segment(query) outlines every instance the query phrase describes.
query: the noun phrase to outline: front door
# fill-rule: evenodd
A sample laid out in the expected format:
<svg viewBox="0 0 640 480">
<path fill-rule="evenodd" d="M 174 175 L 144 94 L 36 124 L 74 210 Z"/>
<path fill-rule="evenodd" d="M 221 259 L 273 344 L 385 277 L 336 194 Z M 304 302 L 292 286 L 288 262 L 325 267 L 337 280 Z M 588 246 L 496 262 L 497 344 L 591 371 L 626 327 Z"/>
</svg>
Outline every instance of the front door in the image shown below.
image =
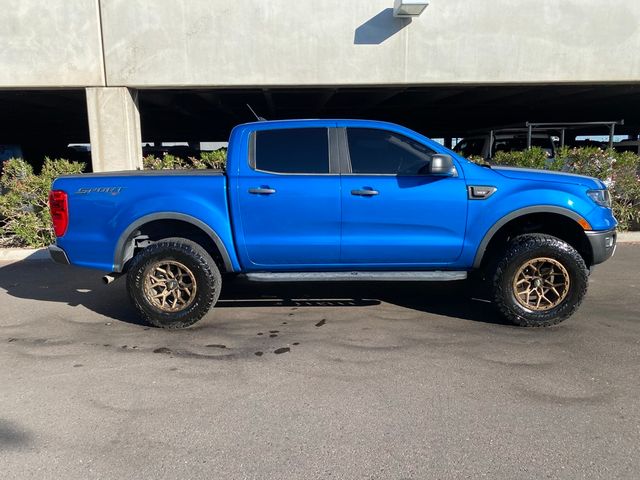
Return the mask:
<svg viewBox="0 0 640 480">
<path fill-rule="evenodd" d="M 346 142 L 348 150 L 347 172 L 342 173 L 342 237 L 341 260 L 344 266 L 353 265 L 388 268 L 447 266 L 458 258 L 462 250 L 466 223 L 467 193 L 464 179 L 459 176 L 435 176 L 428 173 L 431 156 L 435 151 L 417 140 L 393 131 L 355 127 L 346 129 Z"/>
</svg>

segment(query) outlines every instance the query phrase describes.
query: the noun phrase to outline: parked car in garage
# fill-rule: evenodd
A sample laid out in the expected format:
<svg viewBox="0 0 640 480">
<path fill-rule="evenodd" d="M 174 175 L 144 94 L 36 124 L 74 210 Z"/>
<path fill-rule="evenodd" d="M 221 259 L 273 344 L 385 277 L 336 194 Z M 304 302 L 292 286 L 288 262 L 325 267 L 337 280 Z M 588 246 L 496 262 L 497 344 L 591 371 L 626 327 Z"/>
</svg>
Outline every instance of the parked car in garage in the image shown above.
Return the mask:
<svg viewBox="0 0 640 480">
<path fill-rule="evenodd" d="M 481 157 L 486 160 L 491 160 L 497 152 L 502 151 L 508 152 L 513 151 L 520 151 L 527 148 L 527 131 L 517 131 L 497 130 L 492 133 L 489 132 L 485 134 L 470 136 L 464 138 L 452 149 L 457 153 L 465 157 Z M 531 140 L 531 145 L 540 147 L 547 152 L 547 156 L 551 159 L 555 157 L 556 146 L 552 135 L 545 133 L 533 133 Z"/>
<path fill-rule="evenodd" d="M 0 144 L 0 162 L 13 158 L 22 158 L 23 155 L 21 146 L 16 144 Z"/>
<path fill-rule="evenodd" d="M 624 141 L 617 142 L 612 145 L 614 149 L 619 152 L 631 152 L 640 155 L 640 140 L 622 140 Z"/>
</svg>

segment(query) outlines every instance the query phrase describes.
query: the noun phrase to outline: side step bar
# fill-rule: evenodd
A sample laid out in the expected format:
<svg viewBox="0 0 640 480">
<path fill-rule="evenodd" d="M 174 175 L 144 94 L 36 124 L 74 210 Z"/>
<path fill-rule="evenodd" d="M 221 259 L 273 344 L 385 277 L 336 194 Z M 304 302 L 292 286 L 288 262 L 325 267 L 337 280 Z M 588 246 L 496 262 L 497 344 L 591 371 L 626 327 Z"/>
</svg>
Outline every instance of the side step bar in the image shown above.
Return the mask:
<svg viewBox="0 0 640 480">
<path fill-rule="evenodd" d="M 439 281 L 452 281 L 463 280 L 467 278 L 467 271 L 351 271 L 349 272 L 267 272 L 247 273 L 246 278 L 252 281 L 261 282 L 292 282 L 309 281 L 313 282 L 322 281 Z"/>
</svg>

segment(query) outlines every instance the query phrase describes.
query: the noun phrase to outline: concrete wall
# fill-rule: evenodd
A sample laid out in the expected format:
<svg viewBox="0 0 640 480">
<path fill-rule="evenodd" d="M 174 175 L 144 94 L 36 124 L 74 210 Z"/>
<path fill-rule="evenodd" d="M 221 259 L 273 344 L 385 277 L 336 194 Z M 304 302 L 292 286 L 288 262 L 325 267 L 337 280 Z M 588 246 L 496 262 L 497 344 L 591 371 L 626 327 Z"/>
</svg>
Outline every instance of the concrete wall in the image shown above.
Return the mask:
<svg viewBox="0 0 640 480">
<path fill-rule="evenodd" d="M 422 15 L 410 22 L 391 17 L 392 0 L 99 0 L 3 0 L 0 12 L 0 87 L 69 86 L 103 86 L 99 20 L 101 13 L 107 86 L 141 87 L 291 85 L 418 84 L 466 83 L 625 82 L 640 81 L 640 1 L 628 0 L 433 0 Z"/>
<path fill-rule="evenodd" d="M 0 0 L 0 87 L 65 87 L 93 85 L 103 85 L 104 82 L 98 0 Z"/>
<path fill-rule="evenodd" d="M 108 84 L 141 86 L 196 85 L 275 85 L 435 83 L 587 82 L 640 80 L 640 1 L 632 0 L 432 0 L 422 15 L 411 22 L 392 18 L 393 0 L 236 0 L 102 0 Z"/>
</svg>

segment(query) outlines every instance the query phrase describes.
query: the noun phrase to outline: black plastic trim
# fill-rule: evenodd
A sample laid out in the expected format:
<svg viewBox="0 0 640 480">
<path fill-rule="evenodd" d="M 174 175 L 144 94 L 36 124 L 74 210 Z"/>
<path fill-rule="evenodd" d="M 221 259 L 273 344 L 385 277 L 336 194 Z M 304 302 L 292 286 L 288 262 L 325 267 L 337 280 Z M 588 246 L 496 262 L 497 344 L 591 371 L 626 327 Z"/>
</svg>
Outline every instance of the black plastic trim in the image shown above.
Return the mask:
<svg viewBox="0 0 640 480">
<path fill-rule="evenodd" d="M 338 130 L 334 127 L 328 127 L 329 143 L 329 173 L 334 174 L 340 174 L 340 145 L 339 134 Z"/>
<path fill-rule="evenodd" d="M 256 131 L 250 132 L 248 147 L 248 163 L 251 169 L 256 170 L 256 160 L 255 156 L 256 146 Z"/>
<path fill-rule="evenodd" d="M 224 170 L 210 169 L 192 169 L 188 170 L 133 170 L 123 171 L 101 172 L 80 174 L 64 175 L 56 178 L 73 179 L 84 179 L 106 177 L 124 177 L 147 176 L 224 176 L 225 174 Z"/>
<path fill-rule="evenodd" d="M 233 271 L 233 266 L 226 248 L 217 233 L 206 224 L 200 220 L 189 215 L 173 212 L 158 212 L 141 217 L 128 226 L 121 235 L 118 240 L 114 254 L 114 272 L 122 272 L 124 265 L 127 260 L 128 249 L 127 241 L 131 239 L 132 234 L 143 225 L 150 222 L 160 220 L 180 220 L 191 224 L 203 230 L 211 239 L 215 244 L 221 254 L 225 269 L 228 273 Z"/>
<path fill-rule="evenodd" d="M 340 159 L 340 174 L 351 174 L 352 170 L 349 149 L 348 147 L 347 130 L 345 127 L 340 127 L 336 128 L 336 132 L 337 130 L 338 147 Z"/>
<path fill-rule="evenodd" d="M 589 231 L 585 232 L 590 243 L 591 244 L 593 259 L 592 265 L 600 264 L 607 260 L 614 255 L 617 242 L 617 232 L 615 228 L 607 231 Z M 611 246 L 607 247 L 606 244 L 606 239 L 613 237 Z"/>
<path fill-rule="evenodd" d="M 467 190 L 468 188 L 468 200 L 485 200 L 492 196 L 497 190 L 496 186 L 482 185 L 468 185 Z M 478 196 L 475 189 L 486 189 L 487 193 L 484 195 Z"/>
<path fill-rule="evenodd" d="M 577 222 L 584 219 L 581 216 L 571 210 L 555 206 L 540 205 L 538 206 L 526 207 L 512 212 L 499 219 L 485 234 L 478 248 L 474 259 L 473 268 L 479 268 L 481 264 L 484 254 L 489 243 L 497 231 L 503 226 L 510 221 L 525 215 L 535 213 L 553 213 L 565 216 Z"/>
<path fill-rule="evenodd" d="M 66 253 L 64 250 L 56 245 L 50 245 L 48 248 L 49 253 L 53 261 L 57 263 L 69 265 L 70 262 Z"/>
<path fill-rule="evenodd" d="M 431 271 L 355 271 L 317 272 L 256 272 L 248 273 L 244 275 L 248 280 L 258 282 L 288 282 L 293 281 L 297 282 L 308 281 L 312 282 L 325 281 L 435 281 L 439 282 L 446 281 L 454 281 L 465 280 L 467 277 L 467 271 L 448 271 L 435 270 Z"/>
</svg>

